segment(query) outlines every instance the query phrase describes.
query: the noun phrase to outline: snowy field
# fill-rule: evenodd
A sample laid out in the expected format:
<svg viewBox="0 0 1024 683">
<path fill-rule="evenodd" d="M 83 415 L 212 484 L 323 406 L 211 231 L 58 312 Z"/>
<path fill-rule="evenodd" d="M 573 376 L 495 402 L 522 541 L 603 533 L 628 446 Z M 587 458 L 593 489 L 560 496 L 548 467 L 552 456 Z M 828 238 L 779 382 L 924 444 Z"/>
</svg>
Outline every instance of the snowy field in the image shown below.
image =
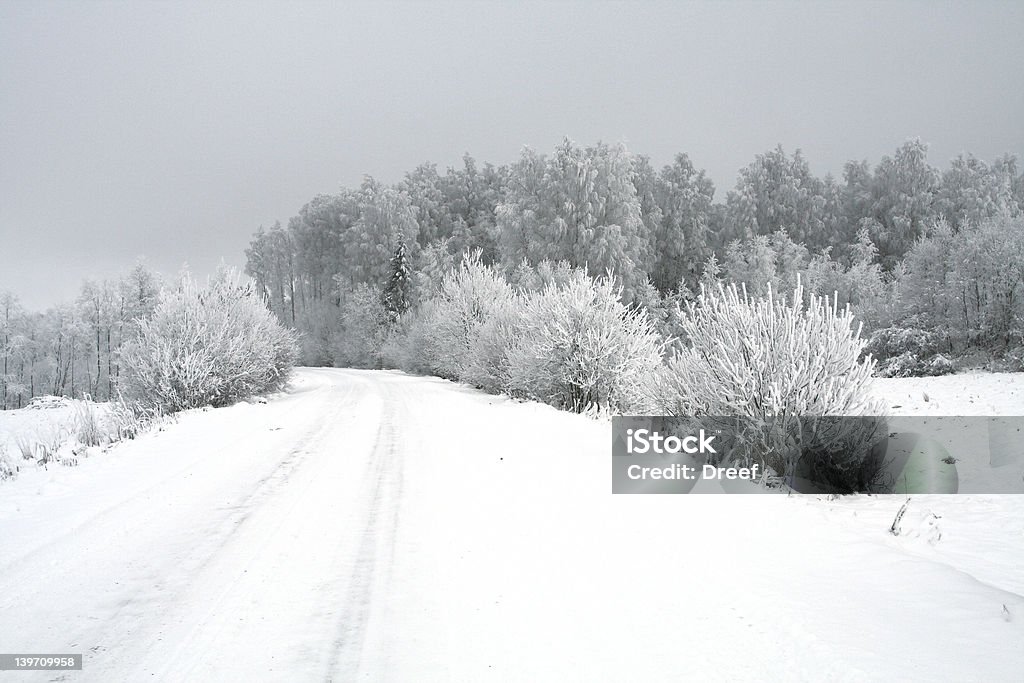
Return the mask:
<svg viewBox="0 0 1024 683">
<path fill-rule="evenodd" d="M 894 415 L 1024 415 L 1024 373 L 995 373 L 974 372 L 970 373 L 933 377 L 907 378 L 874 378 L 873 389 L 876 395 L 886 400 L 889 411 Z"/>
<path fill-rule="evenodd" d="M 894 537 L 888 530 L 905 499 L 898 496 L 611 496 L 608 425 L 537 404 L 517 403 L 440 380 L 383 372 L 304 368 L 287 395 L 217 410 L 191 411 L 151 433 L 80 461 L 79 467 L 23 470 L 17 479 L 0 483 L 0 652 L 83 653 L 83 672 L 6 675 L 13 680 L 371 680 L 620 681 L 625 680 L 1020 681 L 1024 657 L 1024 496 L 914 496 Z M 895 415 L 1018 415 L 1024 413 L 1024 373 L 874 381 Z M 43 419 L 23 410 L 0 415 L 0 440 Z"/>
<path fill-rule="evenodd" d="M 48 396 L 36 398 L 28 407 L 16 410 L 0 411 L 0 449 L 6 449 L 11 458 L 20 457 L 19 448 L 22 443 L 36 445 L 59 446 L 70 440 L 75 434 L 80 411 L 86 409 L 97 411 L 97 415 L 105 415 L 108 404 L 98 403 Z"/>
</svg>

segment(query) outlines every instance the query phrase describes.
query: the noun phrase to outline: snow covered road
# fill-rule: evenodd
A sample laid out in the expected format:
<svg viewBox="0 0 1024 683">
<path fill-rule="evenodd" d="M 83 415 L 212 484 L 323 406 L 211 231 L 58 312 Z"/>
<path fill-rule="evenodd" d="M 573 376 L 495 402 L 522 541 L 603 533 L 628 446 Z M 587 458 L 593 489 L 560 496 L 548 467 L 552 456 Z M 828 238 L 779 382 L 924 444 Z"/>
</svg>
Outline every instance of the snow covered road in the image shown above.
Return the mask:
<svg viewBox="0 0 1024 683">
<path fill-rule="evenodd" d="M 183 681 L 518 680 L 845 680 L 1011 681 L 1024 670 L 1024 496 L 917 497 L 906 519 L 923 530 L 895 539 L 885 531 L 903 499 L 865 496 L 834 502 L 807 496 L 611 496 L 608 425 L 539 405 L 517 403 L 442 381 L 386 372 L 303 368 L 292 392 L 269 401 L 188 413 L 164 428 L 70 469 L 30 472 L 0 486 L 0 652 L 83 653 L 82 672 L 0 673 L 0 680 Z M 926 511 L 945 527 L 942 541 L 931 539 Z"/>
</svg>

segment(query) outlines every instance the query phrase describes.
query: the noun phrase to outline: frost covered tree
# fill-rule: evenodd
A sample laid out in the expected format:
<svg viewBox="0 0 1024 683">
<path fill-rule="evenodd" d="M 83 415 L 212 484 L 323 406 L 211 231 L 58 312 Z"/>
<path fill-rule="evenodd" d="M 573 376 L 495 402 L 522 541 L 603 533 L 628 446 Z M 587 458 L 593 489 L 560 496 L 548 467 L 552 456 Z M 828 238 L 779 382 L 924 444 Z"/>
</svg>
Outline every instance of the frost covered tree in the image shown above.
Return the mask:
<svg viewBox="0 0 1024 683">
<path fill-rule="evenodd" d="M 807 290 L 824 298 L 832 298 L 840 305 L 849 305 L 868 330 L 888 325 L 892 319 L 891 289 L 884 279 L 878 259 L 878 252 L 866 228 L 860 229 L 856 243 L 847 247 L 852 262 L 847 266 L 831 258 L 831 249 L 827 248 L 812 257 L 802 275 Z"/>
<path fill-rule="evenodd" d="M 414 260 L 415 265 L 411 278 L 411 285 L 410 298 L 414 306 L 432 299 L 437 293 L 446 274 L 455 268 L 461 256 L 453 253 L 450 247 L 451 240 L 442 240 L 431 244 L 420 252 Z"/>
<path fill-rule="evenodd" d="M 892 157 L 883 157 L 869 178 L 857 170 L 848 168 L 847 193 L 857 199 L 863 214 L 849 217 L 859 226 L 869 227 L 872 240 L 878 245 L 882 266 L 890 271 L 917 240 L 931 225 L 937 216 L 936 202 L 940 180 L 939 171 L 927 163 L 928 146 L 916 138 L 903 144 Z M 851 182 L 868 183 L 866 187 L 849 187 Z"/>
<path fill-rule="evenodd" d="M 161 285 L 159 277 L 142 263 L 138 263 L 118 282 L 119 296 L 123 303 L 122 319 L 125 324 L 130 324 L 134 321 L 143 320 L 149 317 L 153 312 L 159 299 Z"/>
<path fill-rule="evenodd" d="M 698 171 L 686 154 L 678 154 L 672 164 L 664 167 L 657 178 L 655 196 L 661 219 L 656 231 L 654 242 L 655 261 L 651 280 L 660 291 L 678 290 L 682 284 L 691 289 L 697 286 L 702 265 L 711 254 L 708 234 L 712 201 L 715 190 L 714 185 L 702 170 Z"/>
<path fill-rule="evenodd" d="M 725 280 L 735 283 L 753 295 L 764 295 L 770 287 L 777 291 L 791 289 L 797 284 L 797 279 L 807 268 L 810 258 L 807 248 L 794 242 L 785 231 L 779 231 L 769 236 L 759 235 L 750 240 L 733 242 L 727 249 L 721 267 L 721 273 Z"/>
<path fill-rule="evenodd" d="M 418 228 L 418 242 L 421 248 L 437 240 L 451 236 L 454 223 L 450 211 L 450 206 L 445 193 L 444 180 L 438 172 L 435 164 L 425 162 L 406 175 L 403 181 L 396 188 L 407 195 L 413 209 Z"/>
<path fill-rule="evenodd" d="M 795 241 L 813 248 L 828 246 L 838 218 L 833 214 L 837 204 L 828 196 L 833 186 L 813 176 L 807 162 L 798 149 L 790 158 L 780 146 L 773 150 L 757 156 L 752 164 L 742 170 L 735 189 L 727 196 L 727 211 L 730 235 L 735 239 L 745 239 L 784 231 Z"/>
<path fill-rule="evenodd" d="M 633 160 L 623 147 L 600 144 L 584 149 L 566 139 L 547 159 L 530 150 L 524 151 L 519 162 L 513 166 L 504 203 L 497 208 L 498 226 L 501 236 L 502 261 L 507 270 L 514 268 L 523 260 L 533 264 L 546 260 L 565 260 L 575 267 L 585 267 L 594 272 L 611 271 L 622 285 L 627 298 L 631 297 L 635 288 L 647 279 L 644 264 L 648 258 L 649 240 L 641 215 L 641 207 L 634 183 Z"/>
<path fill-rule="evenodd" d="M 509 172 L 507 167 L 496 167 L 488 162 L 479 168 L 474 158 L 467 154 L 463 158 L 463 166 L 459 169 L 449 169 L 445 177 L 445 189 L 446 197 L 453 220 L 451 251 L 457 254 L 480 250 L 482 262 L 489 264 L 499 260 L 496 220 L 496 208 L 503 200 Z"/>
<path fill-rule="evenodd" d="M 1019 215 L 1021 209 L 1014 194 L 1014 184 L 1017 175 L 1016 160 L 1008 156 L 1002 157 L 990 166 L 972 154 L 957 156 L 951 163 L 950 168 L 943 172 L 936 202 L 936 210 L 956 229 L 968 226 L 977 226 L 987 219 L 1002 215 Z"/>
<path fill-rule="evenodd" d="M 641 222 L 643 227 L 640 234 L 641 252 L 641 260 L 637 265 L 639 270 L 649 275 L 653 272 L 659 256 L 657 252 L 657 237 L 663 224 L 663 211 L 658 201 L 658 175 L 647 157 L 642 155 L 632 155 L 634 190 L 639 203 Z M 639 286 L 643 286 L 646 282 L 640 282 Z"/>
<path fill-rule="evenodd" d="M 120 328 L 123 317 L 121 311 L 122 303 L 115 285 L 109 281 L 100 282 L 87 280 L 83 285 L 77 302 L 81 317 L 91 329 L 89 340 L 94 363 L 87 366 L 89 393 L 95 400 L 109 400 L 113 395 L 115 354 L 121 343 L 115 332 Z"/>
<path fill-rule="evenodd" d="M 297 280 L 298 307 L 300 311 L 308 308 L 320 311 L 324 309 L 324 304 L 339 304 L 334 286 L 334 275 L 348 271 L 350 267 L 345 250 L 345 237 L 359 219 L 360 213 L 360 196 L 357 191 L 344 188 L 339 193 L 331 195 L 319 195 L 303 206 L 298 215 L 289 220 L 289 231 L 292 235 L 292 245 L 296 252 L 295 259 L 299 272 Z"/>
<path fill-rule="evenodd" d="M 366 283 L 360 283 L 344 294 L 339 314 L 340 325 L 336 336 L 333 357 L 336 365 L 344 367 L 352 367 L 376 369 L 381 367 L 381 350 L 388 333 L 388 329 L 392 321 L 384 305 L 379 289 Z"/>
<path fill-rule="evenodd" d="M 297 262 L 295 244 L 296 233 L 293 226 L 286 230 L 279 221 L 267 232 L 261 226 L 246 251 L 247 260 L 246 273 L 253 277 L 259 290 L 272 310 L 281 320 L 294 324 L 296 313 Z"/>
<path fill-rule="evenodd" d="M 897 283 L 899 315 L 905 326 L 936 332 L 954 349 L 973 347 L 1002 350 L 1024 344 L 1024 219 L 1004 216 L 985 220 L 979 226 L 955 232 L 945 221 L 939 222 L 910 249 Z"/>
<path fill-rule="evenodd" d="M 1024 219 L 1003 216 L 984 220 L 976 230 L 963 230 L 958 234 L 953 255 L 954 279 L 959 289 L 963 327 L 969 341 L 981 346 L 1002 350 L 1012 347 L 1024 346 Z"/>
<path fill-rule="evenodd" d="M 351 284 L 364 283 L 379 286 L 386 281 L 391 257 L 401 240 L 411 249 L 416 243 L 419 228 L 416 218 L 416 213 L 408 194 L 386 186 L 371 178 L 366 178 L 359 192 L 359 219 L 345 232 L 344 239 L 347 270 L 339 275 Z"/>
<path fill-rule="evenodd" d="M 752 294 L 765 293 L 775 277 L 776 267 L 775 260 L 776 256 L 769 237 L 765 235 L 758 235 L 750 239 L 742 241 L 736 240 L 730 243 L 725 253 L 720 269 L 725 280 L 739 285 Z"/>
<path fill-rule="evenodd" d="M 20 392 L 13 390 L 17 385 L 17 379 L 13 372 L 14 366 L 14 357 L 17 347 L 17 330 L 16 323 L 21 312 L 19 302 L 11 291 L 0 292 L 0 354 L 2 354 L 2 367 L 0 367 L 0 407 L 6 409 L 10 407 L 9 402 L 11 397 Z"/>
<path fill-rule="evenodd" d="M 898 286 L 901 304 L 900 317 L 904 326 L 931 330 L 936 329 L 954 316 L 958 306 L 952 259 L 955 241 L 955 236 L 951 226 L 946 221 L 939 221 L 911 247 L 898 274 Z"/>
</svg>

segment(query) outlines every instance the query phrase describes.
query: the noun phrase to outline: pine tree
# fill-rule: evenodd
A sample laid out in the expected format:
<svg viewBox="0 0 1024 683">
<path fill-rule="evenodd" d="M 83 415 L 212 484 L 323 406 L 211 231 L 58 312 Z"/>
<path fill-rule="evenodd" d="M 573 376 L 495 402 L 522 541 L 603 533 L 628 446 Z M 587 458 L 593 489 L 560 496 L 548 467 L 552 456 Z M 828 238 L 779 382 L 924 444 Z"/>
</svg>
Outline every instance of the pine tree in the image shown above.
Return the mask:
<svg viewBox="0 0 1024 683">
<path fill-rule="evenodd" d="M 411 276 L 405 242 L 401 237 L 398 245 L 390 263 L 390 274 L 383 293 L 383 305 L 392 321 L 396 320 L 407 311 L 410 305 Z"/>
</svg>

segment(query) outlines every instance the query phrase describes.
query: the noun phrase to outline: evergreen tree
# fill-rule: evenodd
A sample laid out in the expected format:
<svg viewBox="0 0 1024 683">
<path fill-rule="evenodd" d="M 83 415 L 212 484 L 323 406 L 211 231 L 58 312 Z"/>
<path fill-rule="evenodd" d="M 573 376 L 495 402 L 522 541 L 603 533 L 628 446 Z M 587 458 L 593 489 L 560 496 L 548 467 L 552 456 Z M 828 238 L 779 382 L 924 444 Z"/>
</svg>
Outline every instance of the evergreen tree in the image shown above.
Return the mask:
<svg viewBox="0 0 1024 683">
<path fill-rule="evenodd" d="M 382 299 L 384 307 L 392 321 L 396 321 L 399 317 L 407 311 L 410 306 L 411 276 L 404 239 L 400 239 L 390 264 L 390 274 L 384 290 Z"/>
</svg>

